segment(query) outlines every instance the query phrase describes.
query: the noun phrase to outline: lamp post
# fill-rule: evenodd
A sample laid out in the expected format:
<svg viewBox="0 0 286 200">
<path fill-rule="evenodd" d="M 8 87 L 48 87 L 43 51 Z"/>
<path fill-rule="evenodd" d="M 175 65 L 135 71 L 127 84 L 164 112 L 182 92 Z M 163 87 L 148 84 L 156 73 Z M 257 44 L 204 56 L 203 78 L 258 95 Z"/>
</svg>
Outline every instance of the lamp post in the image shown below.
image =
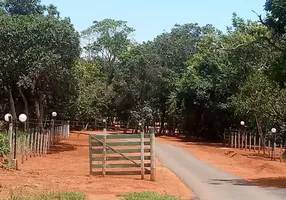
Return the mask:
<svg viewBox="0 0 286 200">
<path fill-rule="evenodd" d="M 4 116 L 4 120 L 9 123 L 8 131 L 8 135 L 9 151 L 10 151 L 9 156 L 9 162 L 11 165 L 12 159 L 12 146 L 13 130 L 12 115 L 9 113 L 8 113 Z"/>
<path fill-rule="evenodd" d="M 107 134 L 106 123 L 106 119 L 103 119 L 104 132 L 103 143 L 103 154 L 102 167 L 103 165 L 102 170 L 102 174 L 104 178 L 106 175 L 106 165 L 107 155 L 106 148 L 107 148 L 106 144 Z"/>
<path fill-rule="evenodd" d="M 25 124 L 27 120 L 27 118 L 26 114 L 20 114 L 19 117 L 19 121 L 23 123 L 24 123 L 24 128 L 26 132 L 26 124 Z M 22 163 L 24 163 L 24 157 L 22 153 Z M 24 145 L 27 145 L 25 143 L 25 139 L 24 141 Z M 18 168 L 16 163 L 16 170 Z"/>
<path fill-rule="evenodd" d="M 57 114 L 57 112 L 52 112 L 52 131 L 53 137 L 52 146 L 54 144 L 56 137 L 55 128 L 54 119 L 56 118 Z"/>
<path fill-rule="evenodd" d="M 276 142 L 276 132 L 277 132 L 276 128 L 272 128 L 271 131 L 273 140 L 272 155 L 272 159 L 275 160 L 276 160 L 275 150 Z"/>
<path fill-rule="evenodd" d="M 243 137 L 242 141 L 243 139 L 242 145 L 241 145 L 243 149 L 243 143 L 244 141 L 245 149 L 247 148 L 247 139 L 245 131 L 244 127 L 245 129 L 245 123 L 246 122 L 242 121 L 240 123 L 242 131 L 242 136 L 243 134 L 242 138 Z"/>
</svg>

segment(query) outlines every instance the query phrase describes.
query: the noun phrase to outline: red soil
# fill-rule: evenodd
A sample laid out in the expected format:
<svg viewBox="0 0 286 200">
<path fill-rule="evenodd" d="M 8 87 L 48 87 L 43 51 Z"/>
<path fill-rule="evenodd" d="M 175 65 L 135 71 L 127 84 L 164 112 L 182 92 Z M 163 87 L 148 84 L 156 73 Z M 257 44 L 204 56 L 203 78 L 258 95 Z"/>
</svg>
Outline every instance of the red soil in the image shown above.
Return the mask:
<svg viewBox="0 0 286 200">
<path fill-rule="evenodd" d="M 167 169 L 162 166 L 157 161 L 156 182 L 151 182 L 148 177 L 142 181 L 140 176 L 129 176 L 95 177 L 89 175 L 89 158 L 88 135 L 81 134 L 73 133 L 68 140 L 63 141 L 52 149 L 51 153 L 45 157 L 31 158 L 24 163 L 19 165 L 19 171 L 0 169 L 0 198 L 9 196 L 11 194 L 32 195 L 41 193 L 65 191 L 71 191 L 84 192 L 88 195 L 89 199 L 105 200 L 116 199 L 116 195 L 120 195 L 132 192 L 147 191 L 153 191 L 164 194 L 167 193 L 186 199 L 190 199 L 193 195 L 186 185 L 182 183 L 177 176 Z"/>
</svg>

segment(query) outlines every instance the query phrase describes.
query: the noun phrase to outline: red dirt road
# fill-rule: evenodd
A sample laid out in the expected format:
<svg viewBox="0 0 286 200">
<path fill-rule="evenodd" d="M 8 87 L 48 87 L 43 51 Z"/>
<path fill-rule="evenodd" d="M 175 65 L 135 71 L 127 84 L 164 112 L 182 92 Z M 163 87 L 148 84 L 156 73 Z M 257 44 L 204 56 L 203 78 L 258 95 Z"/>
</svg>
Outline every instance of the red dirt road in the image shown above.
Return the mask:
<svg viewBox="0 0 286 200">
<path fill-rule="evenodd" d="M 67 141 L 63 141 L 52 150 L 51 154 L 45 157 L 37 158 L 31 158 L 22 165 L 20 163 L 18 171 L 0 169 L 0 198 L 6 197 L 10 194 L 30 195 L 47 192 L 72 191 L 84 192 L 88 194 L 89 199 L 105 200 L 116 199 L 116 195 L 120 195 L 132 192 L 147 191 L 153 191 L 164 194 L 166 193 L 171 194 L 184 199 L 190 199 L 193 195 L 186 185 L 181 182 L 177 176 L 167 169 L 157 163 L 157 171 L 156 182 L 152 182 L 147 179 L 150 177 L 146 177 L 146 180 L 141 180 L 139 176 L 131 176 L 105 177 L 107 178 L 89 176 L 89 158 L 88 135 L 83 135 L 71 134 L 71 136 Z"/>
</svg>

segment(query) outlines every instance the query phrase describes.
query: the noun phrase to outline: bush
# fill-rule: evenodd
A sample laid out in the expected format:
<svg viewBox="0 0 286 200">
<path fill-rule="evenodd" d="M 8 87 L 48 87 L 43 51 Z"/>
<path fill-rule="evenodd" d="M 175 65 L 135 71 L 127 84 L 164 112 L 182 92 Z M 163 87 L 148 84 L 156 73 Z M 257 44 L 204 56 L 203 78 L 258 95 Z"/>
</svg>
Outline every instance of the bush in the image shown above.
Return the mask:
<svg viewBox="0 0 286 200">
<path fill-rule="evenodd" d="M 0 132 L 0 157 L 3 157 L 1 156 L 6 155 L 10 152 L 9 147 L 8 138 L 6 134 Z"/>
</svg>

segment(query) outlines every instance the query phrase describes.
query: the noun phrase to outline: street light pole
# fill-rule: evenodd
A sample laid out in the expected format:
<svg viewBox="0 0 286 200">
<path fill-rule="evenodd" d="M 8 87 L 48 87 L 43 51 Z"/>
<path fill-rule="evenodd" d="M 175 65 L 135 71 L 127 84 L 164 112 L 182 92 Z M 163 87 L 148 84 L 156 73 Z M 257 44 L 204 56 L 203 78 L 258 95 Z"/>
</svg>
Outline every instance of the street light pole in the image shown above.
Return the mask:
<svg viewBox="0 0 286 200">
<path fill-rule="evenodd" d="M 277 132 L 276 128 L 273 128 L 271 129 L 273 142 L 272 145 L 273 143 L 272 152 L 272 158 L 275 162 L 276 159 L 276 155 L 275 151 L 276 145 L 276 132 Z"/>
<path fill-rule="evenodd" d="M 241 147 L 242 145 L 242 149 L 244 144 L 245 149 L 247 149 L 247 139 L 245 129 L 245 122 L 243 121 L 241 121 L 240 124 L 242 128 L 241 127 L 242 131 L 243 139 L 242 138 L 243 141 Z"/>
<path fill-rule="evenodd" d="M 57 115 L 57 113 L 56 112 L 52 112 L 52 132 L 53 136 L 52 145 L 54 145 L 56 137 L 55 128 L 54 119 Z"/>
<path fill-rule="evenodd" d="M 8 122 L 9 125 L 8 130 L 8 137 L 9 149 L 10 153 L 9 151 L 9 156 L 8 161 L 10 165 L 12 163 L 12 159 L 13 155 L 12 156 L 13 141 L 12 143 L 13 137 L 13 130 L 12 115 L 8 113 L 4 116 L 4 120 L 7 122 Z"/>
</svg>

